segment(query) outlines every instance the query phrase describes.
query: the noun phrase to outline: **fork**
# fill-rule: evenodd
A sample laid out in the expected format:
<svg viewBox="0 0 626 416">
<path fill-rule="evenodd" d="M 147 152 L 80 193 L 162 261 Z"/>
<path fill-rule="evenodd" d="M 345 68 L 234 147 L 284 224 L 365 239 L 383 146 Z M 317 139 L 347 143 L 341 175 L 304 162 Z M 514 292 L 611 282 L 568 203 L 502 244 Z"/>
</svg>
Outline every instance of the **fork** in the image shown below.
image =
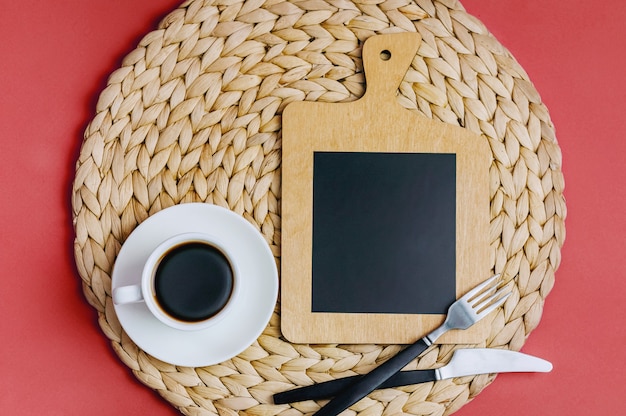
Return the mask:
<svg viewBox="0 0 626 416">
<path fill-rule="evenodd" d="M 367 374 L 362 376 L 356 381 L 344 389 L 340 393 L 317 412 L 313 416 L 335 416 L 367 395 L 421 354 L 442 335 L 451 329 L 466 329 L 482 319 L 501 305 L 511 293 L 506 287 L 498 288 L 499 273 L 475 287 L 456 301 L 449 307 L 446 319 L 442 325 L 406 348 Z"/>
</svg>

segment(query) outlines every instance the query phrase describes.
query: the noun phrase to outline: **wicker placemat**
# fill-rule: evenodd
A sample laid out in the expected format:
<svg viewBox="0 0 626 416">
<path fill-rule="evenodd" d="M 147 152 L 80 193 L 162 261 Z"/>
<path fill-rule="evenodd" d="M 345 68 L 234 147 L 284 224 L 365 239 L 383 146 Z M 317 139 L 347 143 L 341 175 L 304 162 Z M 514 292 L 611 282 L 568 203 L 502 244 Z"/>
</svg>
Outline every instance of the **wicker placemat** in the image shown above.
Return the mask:
<svg viewBox="0 0 626 416">
<path fill-rule="evenodd" d="M 207 1 L 193 0 L 174 11 L 125 58 L 121 68 L 112 73 L 85 134 L 74 180 L 75 257 L 88 301 L 99 313 L 99 323 L 118 355 L 142 383 L 155 390 L 185 414 L 297 415 L 317 410 L 320 404 L 310 401 L 288 406 L 273 406 L 271 396 L 275 391 L 368 371 L 402 348 L 397 345 L 292 345 L 280 338 L 279 305 L 263 335 L 245 352 L 221 365 L 199 368 L 180 368 L 158 361 L 137 348 L 120 327 L 111 303 L 111 271 L 118 251 L 130 232 L 150 215 L 173 204 L 202 201 L 227 207 L 254 223 L 265 236 L 277 258 L 280 254 L 280 211 L 281 111 L 288 102 L 299 100 L 347 101 L 357 99 L 364 91 L 360 52 L 361 43 L 372 34 L 417 30 L 424 40 L 401 86 L 398 98 L 403 105 L 428 116 L 482 133 L 493 151 L 494 160 L 490 172 L 491 194 L 491 263 L 494 270 L 515 281 L 514 293 L 495 317 L 489 337 L 480 346 L 518 350 L 539 322 L 544 300 L 553 286 L 564 237 L 565 206 L 560 152 L 548 112 L 523 69 L 475 17 L 471 17 L 457 1 L 401 0 L 290 0 Z M 363 415 L 392 414 L 437 415 L 453 413 L 490 383 L 494 377 L 485 375 L 377 391 L 350 409 Z M 434 348 L 410 367 L 425 368 L 445 363 L 457 345 Z"/>
</svg>

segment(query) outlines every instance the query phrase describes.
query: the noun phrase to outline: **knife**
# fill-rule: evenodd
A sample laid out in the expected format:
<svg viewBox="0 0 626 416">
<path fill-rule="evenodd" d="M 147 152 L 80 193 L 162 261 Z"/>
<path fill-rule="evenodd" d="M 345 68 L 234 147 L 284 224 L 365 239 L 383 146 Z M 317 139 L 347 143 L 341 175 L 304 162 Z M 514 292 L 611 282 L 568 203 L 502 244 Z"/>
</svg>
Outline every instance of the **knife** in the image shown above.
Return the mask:
<svg viewBox="0 0 626 416">
<path fill-rule="evenodd" d="M 548 372 L 552 370 L 552 364 L 546 360 L 518 352 L 507 350 L 482 348 L 484 349 L 460 349 L 455 352 L 447 365 L 436 369 L 403 371 L 397 373 L 382 384 L 377 388 L 387 388 L 440 380 L 471 375 L 486 374 L 506 372 Z M 278 393 L 273 396 L 275 404 L 283 404 L 309 400 L 328 399 L 348 387 L 361 375 L 357 375 L 329 381 Z"/>
</svg>

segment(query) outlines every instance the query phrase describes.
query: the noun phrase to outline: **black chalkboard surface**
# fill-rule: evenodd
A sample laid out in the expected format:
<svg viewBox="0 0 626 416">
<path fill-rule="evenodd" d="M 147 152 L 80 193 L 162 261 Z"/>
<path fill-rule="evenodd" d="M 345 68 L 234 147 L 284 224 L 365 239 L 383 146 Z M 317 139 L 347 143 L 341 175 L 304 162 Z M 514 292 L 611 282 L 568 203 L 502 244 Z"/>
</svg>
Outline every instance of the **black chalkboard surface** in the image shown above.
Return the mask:
<svg viewBox="0 0 626 416">
<path fill-rule="evenodd" d="M 456 254 L 455 250 L 456 218 L 456 155 L 440 153 L 318 152 L 314 152 L 313 171 L 312 312 L 408 314 L 445 314 L 448 307 L 456 298 Z"/>
</svg>

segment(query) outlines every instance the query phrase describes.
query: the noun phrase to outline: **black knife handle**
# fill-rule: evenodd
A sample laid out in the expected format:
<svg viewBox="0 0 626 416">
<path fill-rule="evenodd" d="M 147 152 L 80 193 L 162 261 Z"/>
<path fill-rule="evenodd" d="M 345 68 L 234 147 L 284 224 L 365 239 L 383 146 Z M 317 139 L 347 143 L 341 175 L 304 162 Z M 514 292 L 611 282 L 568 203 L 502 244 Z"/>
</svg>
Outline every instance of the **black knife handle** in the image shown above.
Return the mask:
<svg viewBox="0 0 626 416">
<path fill-rule="evenodd" d="M 363 376 L 359 375 L 355 375 L 316 384 L 278 393 L 273 395 L 274 404 L 282 404 L 293 403 L 308 400 L 319 400 L 333 397 Z M 437 381 L 436 370 L 424 370 L 400 371 L 384 382 L 378 387 L 379 389 L 410 385 L 433 381 Z"/>
<path fill-rule="evenodd" d="M 422 338 L 413 344 L 409 346 L 367 374 L 362 376 L 357 380 L 344 389 L 333 399 L 318 411 L 314 416 L 335 416 L 367 395 L 388 379 L 398 372 L 405 366 L 427 349 L 431 343 Z"/>
</svg>

